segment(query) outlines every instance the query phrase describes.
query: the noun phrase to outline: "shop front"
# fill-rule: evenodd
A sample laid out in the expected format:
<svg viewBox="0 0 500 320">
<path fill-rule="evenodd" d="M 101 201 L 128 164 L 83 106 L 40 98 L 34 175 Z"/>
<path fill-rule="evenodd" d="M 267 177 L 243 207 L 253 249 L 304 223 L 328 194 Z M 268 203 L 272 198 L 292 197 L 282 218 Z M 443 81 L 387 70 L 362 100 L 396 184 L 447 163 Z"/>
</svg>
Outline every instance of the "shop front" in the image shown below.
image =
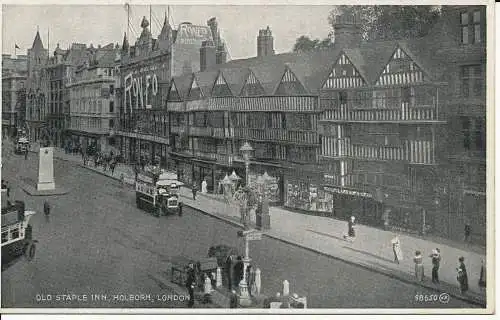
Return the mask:
<svg viewBox="0 0 500 320">
<path fill-rule="evenodd" d="M 197 183 L 199 191 L 203 190 L 201 186 L 203 181 L 206 181 L 207 185 L 207 191 L 212 194 L 214 190 L 214 164 L 209 162 L 204 162 L 199 160 L 195 160 L 193 164 L 192 175 L 193 183 Z"/>
<path fill-rule="evenodd" d="M 265 193 L 270 205 L 279 205 L 283 204 L 283 190 L 284 190 L 283 186 L 284 180 L 282 170 L 278 167 L 256 164 L 251 164 L 249 168 L 249 180 L 248 182 L 250 186 L 254 187 L 260 191 Z"/>
<path fill-rule="evenodd" d="M 322 180 L 321 175 L 317 173 L 304 173 L 300 174 L 297 172 L 290 172 L 285 177 L 285 193 L 284 206 L 293 209 L 312 212 L 320 212 L 323 214 L 332 210 L 332 198 L 331 194 L 326 193 L 321 184 Z"/>
<path fill-rule="evenodd" d="M 331 206 L 330 215 L 336 219 L 345 220 L 352 216 L 356 217 L 358 223 L 376 226 L 383 226 L 383 221 L 382 217 L 383 209 L 383 205 L 378 201 L 374 199 L 373 193 L 369 192 L 353 190 L 334 186 L 324 186 L 323 189 L 326 196 L 330 198 L 332 202 Z"/>
</svg>

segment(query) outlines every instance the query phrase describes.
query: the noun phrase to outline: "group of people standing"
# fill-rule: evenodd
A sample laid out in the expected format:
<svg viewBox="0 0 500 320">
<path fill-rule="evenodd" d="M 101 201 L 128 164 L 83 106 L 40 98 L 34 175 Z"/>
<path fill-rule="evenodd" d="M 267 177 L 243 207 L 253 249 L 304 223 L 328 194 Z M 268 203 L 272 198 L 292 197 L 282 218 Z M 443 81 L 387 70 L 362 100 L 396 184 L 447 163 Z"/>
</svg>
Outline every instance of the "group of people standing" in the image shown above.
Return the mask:
<svg viewBox="0 0 500 320">
<path fill-rule="evenodd" d="M 458 262 L 458 267 L 456 268 L 457 274 L 457 282 L 459 283 L 461 294 L 465 293 L 469 288 L 468 276 L 464 257 L 459 257 Z M 433 284 L 439 284 L 439 271 L 442 258 L 440 249 L 436 247 L 428 257 L 431 258 L 432 266 L 431 278 Z M 424 281 L 424 265 L 423 263 L 424 259 L 421 251 L 417 250 L 413 258 L 415 276 L 417 281 L 422 282 Z M 391 240 L 394 256 L 394 262 L 398 264 L 403 259 L 400 240 L 397 236 Z M 482 262 L 479 281 L 478 283 L 480 287 L 485 288 L 486 286 L 486 270 L 484 264 L 484 259 Z"/>
<path fill-rule="evenodd" d="M 469 287 L 467 270 L 465 264 L 465 257 L 459 257 L 458 262 L 458 267 L 456 268 L 457 274 L 457 281 L 459 284 L 460 290 L 462 294 L 468 291 Z M 429 256 L 431 258 L 432 266 L 431 278 L 433 284 L 439 284 L 439 271 L 442 258 L 441 257 L 441 252 L 439 248 L 435 248 Z M 424 282 L 424 269 L 422 251 L 416 250 L 413 259 L 415 276 L 418 282 Z M 401 243 L 398 236 L 395 236 L 391 241 L 394 257 L 394 262 L 398 265 L 402 259 L 403 261 L 403 255 L 401 247 Z M 356 220 L 354 216 L 351 216 L 348 222 L 348 233 L 343 235 L 344 240 L 352 242 L 356 239 L 356 234 L 355 230 Z M 479 281 L 479 287 L 484 288 L 486 287 L 486 270 L 484 260 L 482 260 Z M 466 240 L 470 233 L 470 227 L 465 227 Z"/>
</svg>

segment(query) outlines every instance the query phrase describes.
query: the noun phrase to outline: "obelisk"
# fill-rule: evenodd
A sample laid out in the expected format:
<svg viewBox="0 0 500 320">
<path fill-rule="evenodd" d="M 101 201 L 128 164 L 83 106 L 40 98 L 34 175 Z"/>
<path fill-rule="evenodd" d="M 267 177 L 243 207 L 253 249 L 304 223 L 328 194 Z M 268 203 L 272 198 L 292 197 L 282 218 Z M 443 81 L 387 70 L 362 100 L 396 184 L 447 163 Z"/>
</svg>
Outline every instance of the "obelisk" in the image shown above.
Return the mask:
<svg viewBox="0 0 500 320">
<path fill-rule="evenodd" d="M 53 161 L 53 147 L 40 147 L 39 158 L 38 179 L 37 190 L 40 191 L 51 190 L 55 190 L 54 168 Z"/>
</svg>

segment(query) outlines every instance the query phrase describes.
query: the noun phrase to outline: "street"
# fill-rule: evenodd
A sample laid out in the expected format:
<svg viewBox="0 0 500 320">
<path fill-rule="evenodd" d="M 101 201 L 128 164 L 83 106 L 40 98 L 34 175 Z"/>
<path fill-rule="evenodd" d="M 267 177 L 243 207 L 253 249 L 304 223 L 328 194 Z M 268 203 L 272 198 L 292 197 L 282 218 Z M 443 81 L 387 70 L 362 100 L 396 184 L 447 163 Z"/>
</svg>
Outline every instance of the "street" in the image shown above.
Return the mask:
<svg viewBox="0 0 500 320">
<path fill-rule="evenodd" d="M 22 178 L 36 179 L 38 160 L 34 153 L 26 160 L 18 155 L 4 161 L 2 177 L 12 184 L 12 198 L 26 201 L 26 209 L 34 209 L 39 213 L 32 219 L 33 238 L 39 241 L 35 258 L 31 263 L 22 260 L 2 273 L 2 306 L 6 308 L 19 307 L 48 308 L 87 308 L 100 307 L 129 308 L 176 308 L 185 307 L 186 301 L 171 301 L 174 294 L 171 288 L 160 286 L 150 275 L 160 272 L 159 267 L 167 264 L 172 257 L 182 255 L 193 258 L 206 256 L 210 246 L 220 244 L 236 246 L 243 252 L 244 242 L 236 236 L 238 228 L 185 207 L 183 216 L 154 217 L 135 208 L 135 193 L 130 188 L 122 189 L 119 182 L 64 161 L 55 160 L 54 165 L 56 184 L 70 189 L 70 194 L 48 198 L 52 208 L 49 221 L 42 214 L 43 201 L 48 197 L 31 197 L 14 184 Z M 282 280 L 290 281 L 290 293 L 308 296 L 308 308 L 473 308 L 477 306 L 452 298 L 448 303 L 416 301 L 415 295 L 431 296 L 439 293 L 401 282 L 380 274 L 265 237 L 260 241 L 251 242 L 250 249 L 253 264 L 262 270 L 262 289 L 265 294 L 272 295 L 282 290 Z M 91 295 L 98 295 L 104 299 L 91 299 Z M 136 297 L 141 301 L 130 301 L 130 295 Z"/>
</svg>

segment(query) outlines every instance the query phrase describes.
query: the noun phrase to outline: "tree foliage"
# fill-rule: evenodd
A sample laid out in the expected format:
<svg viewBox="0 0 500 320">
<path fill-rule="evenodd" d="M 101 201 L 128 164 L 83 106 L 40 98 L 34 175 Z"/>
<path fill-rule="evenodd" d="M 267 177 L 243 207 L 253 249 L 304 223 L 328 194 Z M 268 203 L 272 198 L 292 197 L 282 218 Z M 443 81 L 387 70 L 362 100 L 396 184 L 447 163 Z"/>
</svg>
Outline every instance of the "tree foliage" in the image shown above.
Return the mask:
<svg viewBox="0 0 500 320">
<path fill-rule="evenodd" d="M 353 6 L 341 5 L 334 8 L 330 13 L 328 20 L 333 28 L 335 21 L 335 16 L 340 14 L 357 15 L 360 19 L 364 38 L 368 40 L 393 40 L 417 37 L 427 34 L 439 19 L 441 11 L 439 6 L 425 6 L 421 5 L 417 6 Z"/>
<path fill-rule="evenodd" d="M 362 35 L 365 40 L 395 40 L 423 36 L 428 33 L 438 20 L 441 13 L 440 6 L 425 6 L 421 5 L 417 6 L 358 6 L 340 5 L 334 7 L 329 14 L 328 20 L 331 27 L 333 28 L 335 24 L 335 16 L 343 14 L 357 16 L 360 20 Z M 331 47 L 333 45 L 330 35 L 323 40 L 317 39 L 312 39 L 305 35 L 298 37 L 293 48 L 293 52 L 302 52 Z"/>
<path fill-rule="evenodd" d="M 331 47 L 333 44 L 330 38 L 328 37 L 322 40 L 318 39 L 313 40 L 307 36 L 302 36 L 297 39 L 293 49 L 294 52 L 305 52 L 309 51 L 314 50 Z"/>
</svg>

